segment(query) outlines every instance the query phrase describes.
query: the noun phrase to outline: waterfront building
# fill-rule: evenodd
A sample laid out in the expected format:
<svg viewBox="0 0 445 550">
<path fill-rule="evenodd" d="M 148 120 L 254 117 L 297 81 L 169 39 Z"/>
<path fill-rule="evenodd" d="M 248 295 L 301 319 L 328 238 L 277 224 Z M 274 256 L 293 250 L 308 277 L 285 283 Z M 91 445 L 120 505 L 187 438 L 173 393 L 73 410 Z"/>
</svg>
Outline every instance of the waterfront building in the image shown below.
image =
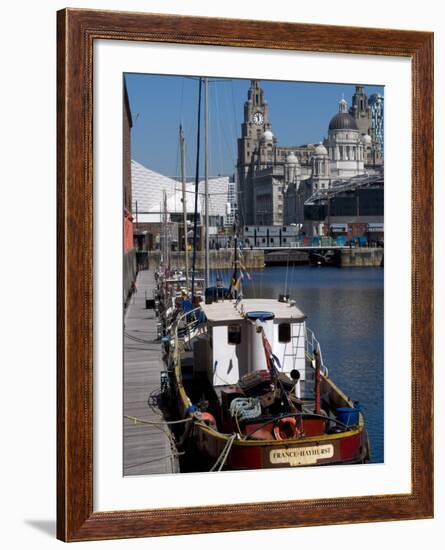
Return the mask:
<svg viewBox="0 0 445 550">
<path fill-rule="evenodd" d="M 291 226 L 243 226 L 243 245 L 246 247 L 272 248 L 277 247 L 294 247 L 299 243 L 300 233 L 300 227 L 295 224 Z"/>
<path fill-rule="evenodd" d="M 124 253 L 123 260 L 123 302 L 126 302 L 136 276 L 136 255 L 134 245 L 133 221 L 132 206 L 131 163 L 131 129 L 133 124 L 126 85 L 124 80 L 123 95 L 123 195 L 123 233 L 124 237 L 123 242 Z"/>
<path fill-rule="evenodd" d="M 131 129 L 133 124 L 126 85 L 124 81 L 123 96 L 123 182 L 124 219 L 124 252 L 130 251 L 133 247 L 133 228 L 132 205 L 131 165 Z"/>
<path fill-rule="evenodd" d="M 349 241 L 355 238 L 364 238 L 367 242 L 382 245 L 384 236 L 384 180 L 383 171 L 378 174 L 357 176 L 343 182 L 337 182 L 327 190 L 316 192 L 304 201 L 304 213 L 303 234 L 310 236 L 320 236 L 327 235 L 335 237 L 342 235 Z"/>
<path fill-rule="evenodd" d="M 384 96 L 376 93 L 370 96 L 369 101 L 369 105 L 371 109 L 371 136 L 378 148 L 381 159 L 383 160 L 384 156 Z"/>
<path fill-rule="evenodd" d="M 363 86 L 356 86 L 350 110 L 345 99 L 340 98 L 338 111 L 331 119 L 328 126 L 328 135 L 317 144 L 281 146 L 273 132 L 270 117 L 270 109 L 258 80 L 252 80 L 244 107 L 244 118 L 241 128 L 241 136 L 238 140 L 237 176 L 239 197 L 239 215 L 244 226 L 278 226 L 304 223 L 304 202 L 315 193 L 330 188 L 335 184 L 362 175 L 379 173 L 383 163 L 380 145 L 373 130 L 373 113 Z"/>
<path fill-rule="evenodd" d="M 339 103 L 339 109 L 337 114 L 333 117 L 329 123 L 328 132 L 328 138 L 323 142 L 328 152 L 332 178 L 337 178 L 347 179 L 364 173 L 364 137 L 368 134 L 361 134 L 356 118 L 349 114 L 347 103 L 343 98 Z"/>
<path fill-rule="evenodd" d="M 168 238 L 174 247 L 183 247 L 184 237 L 183 219 L 182 184 L 176 179 L 165 176 L 154 171 L 133 160 L 131 166 L 133 209 L 137 233 L 145 235 L 145 249 L 154 249 L 159 246 L 163 226 L 167 227 Z M 236 210 L 236 190 L 234 182 L 227 176 L 209 177 L 209 238 L 214 241 L 216 235 L 227 235 L 231 233 L 231 227 Z M 189 242 L 192 235 L 195 205 L 195 182 L 187 181 L 186 186 L 186 199 L 188 227 L 187 231 Z M 201 248 L 201 229 L 204 223 L 204 181 L 200 181 L 198 187 L 197 215 L 198 219 L 198 248 Z"/>
</svg>

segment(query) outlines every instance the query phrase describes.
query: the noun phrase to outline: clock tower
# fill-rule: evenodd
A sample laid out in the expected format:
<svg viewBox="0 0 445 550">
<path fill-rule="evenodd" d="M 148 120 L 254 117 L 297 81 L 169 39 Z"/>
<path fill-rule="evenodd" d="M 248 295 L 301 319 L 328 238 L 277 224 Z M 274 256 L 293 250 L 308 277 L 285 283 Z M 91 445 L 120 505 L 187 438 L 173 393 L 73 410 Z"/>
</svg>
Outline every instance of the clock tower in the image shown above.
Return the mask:
<svg viewBox="0 0 445 550">
<path fill-rule="evenodd" d="M 264 92 L 260 85 L 258 80 L 251 80 L 251 84 L 248 91 L 247 100 L 244 105 L 244 120 L 241 126 L 241 136 L 238 140 L 238 161 L 237 165 L 239 198 L 241 219 L 244 225 L 253 223 L 253 211 L 251 181 L 252 164 L 255 152 L 265 131 L 271 129 L 269 118 L 269 107 L 267 102 L 264 98 Z"/>
</svg>

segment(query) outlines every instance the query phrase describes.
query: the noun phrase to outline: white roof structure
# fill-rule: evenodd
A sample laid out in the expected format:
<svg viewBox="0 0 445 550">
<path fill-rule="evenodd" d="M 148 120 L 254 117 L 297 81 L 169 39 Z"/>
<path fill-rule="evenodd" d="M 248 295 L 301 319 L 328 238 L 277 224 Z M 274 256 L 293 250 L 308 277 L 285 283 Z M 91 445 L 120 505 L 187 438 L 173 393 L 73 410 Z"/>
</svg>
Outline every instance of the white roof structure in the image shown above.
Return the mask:
<svg viewBox="0 0 445 550">
<path fill-rule="evenodd" d="M 276 320 L 287 320 L 290 322 L 301 322 L 305 320 L 306 316 L 299 308 L 277 300 L 269 299 L 243 299 L 236 308 L 233 300 L 227 300 L 223 302 L 217 302 L 210 304 L 200 303 L 200 307 L 204 312 L 209 322 L 214 323 L 224 323 L 240 321 L 243 319 L 240 309 L 242 303 L 245 314 L 256 311 L 263 311 L 273 313 Z"/>
<path fill-rule="evenodd" d="M 147 168 L 132 159 L 131 163 L 132 183 L 132 195 L 133 205 L 137 200 L 138 216 L 138 221 L 142 223 L 147 222 L 160 222 L 164 211 L 163 194 L 165 189 L 167 197 L 167 213 L 182 213 L 183 206 L 182 201 L 182 183 Z M 224 177 L 209 178 L 209 216 L 226 216 L 226 205 L 229 200 L 229 177 Z M 187 213 L 194 213 L 195 191 L 195 184 L 188 182 L 186 186 Z M 204 196 L 204 181 L 200 181 L 198 189 L 199 196 L 197 210 L 199 214 L 203 211 Z"/>
</svg>

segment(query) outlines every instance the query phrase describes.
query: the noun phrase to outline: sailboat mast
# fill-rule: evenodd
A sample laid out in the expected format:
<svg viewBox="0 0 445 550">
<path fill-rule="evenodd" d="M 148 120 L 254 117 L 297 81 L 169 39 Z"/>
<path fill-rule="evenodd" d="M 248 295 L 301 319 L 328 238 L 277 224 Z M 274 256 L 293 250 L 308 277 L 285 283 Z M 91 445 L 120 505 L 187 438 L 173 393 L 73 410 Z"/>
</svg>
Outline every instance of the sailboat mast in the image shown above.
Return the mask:
<svg viewBox="0 0 445 550">
<path fill-rule="evenodd" d="M 165 257 L 166 267 L 168 274 L 170 271 L 170 253 L 169 247 L 170 249 L 169 238 L 168 218 L 167 209 L 167 194 L 164 188 L 163 195 L 163 210 L 164 216 L 163 214 L 164 220 L 164 243 Z"/>
<path fill-rule="evenodd" d="M 204 122 L 205 130 L 205 161 L 204 165 L 205 173 L 205 288 L 208 288 L 210 283 L 209 249 L 209 227 L 208 204 L 208 79 L 204 77 L 204 96 L 205 118 Z"/>
<path fill-rule="evenodd" d="M 188 246 L 187 211 L 186 183 L 185 166 L 185 142 L 183 129 L 181 124 L 180 126 L 179 132 L 180 144 L 181 170 L 182 188 L 183 217 L 184 245 L 185 262 L 186 282 L 186 288 L 189 289 L 189 269 Z"/>
<path fill-rule="evenodd" d="M 199 82 L 198 114 L 197 133 L 197 147 L 196 162 L 195 185 L 194 217 L 193 236 L 193 245 L 192 268 L 192 275 L 191 290 L 192 304 L 194 304 L 194 287 L 195 275 L 196 259 L 197 237 L 198 206 L 199 176 L 200 136 L 201 114 L 201 104 L 202 84 L 202 80 L 200 77 Z"/>
</svg>

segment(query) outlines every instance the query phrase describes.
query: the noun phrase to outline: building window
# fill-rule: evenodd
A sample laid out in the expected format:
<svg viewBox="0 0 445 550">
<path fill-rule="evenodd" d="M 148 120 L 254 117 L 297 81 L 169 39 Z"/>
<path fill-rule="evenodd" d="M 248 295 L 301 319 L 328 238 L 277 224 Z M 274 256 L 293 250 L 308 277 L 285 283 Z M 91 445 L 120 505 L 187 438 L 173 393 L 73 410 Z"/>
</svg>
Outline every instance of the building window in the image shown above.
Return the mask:
<svg viewBox="0 0 445 550">
<path fill-rule="evenodd" d="M 278 332 L 279 342 L 286 343 L 290 342 L 291 338 L 291 325 L 288 323 L 280 323 L 278 327 Z"/>
<path fill-rule="evenodd" d="M 286 242 L 286 237 L 284 237 L 283 240 L 283 242 Z"/>
<path fill-rule="evenodd" d="M 240 344 L 241 342 L 241 326 L 237 324 L 232 324 L 234 325 L 228 325 L 228 343 L 234 345 Z"/>
</svg>

